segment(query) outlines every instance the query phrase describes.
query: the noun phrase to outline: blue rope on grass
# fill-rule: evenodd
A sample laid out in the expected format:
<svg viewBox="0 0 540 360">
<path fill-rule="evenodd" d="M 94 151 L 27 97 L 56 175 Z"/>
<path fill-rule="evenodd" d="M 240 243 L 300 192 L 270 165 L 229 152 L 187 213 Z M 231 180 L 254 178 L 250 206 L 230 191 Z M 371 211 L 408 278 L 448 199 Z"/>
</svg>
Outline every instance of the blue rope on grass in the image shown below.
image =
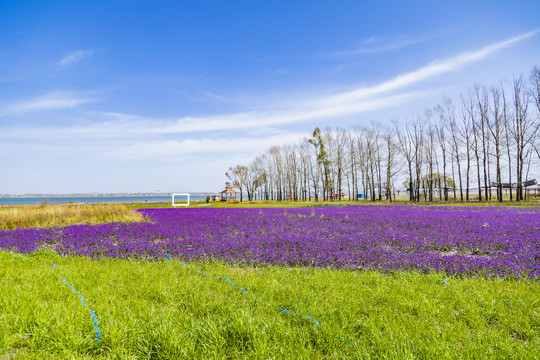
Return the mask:
<svg viewBox="0 0 540 360">
<path fill-rule="evenodd" d="M 96 343 L 101 344 L 101 333 L 99 325 L 97 320 L 97 316 L 95 312 L 88 308 L 85 301 L 83 295 L 77 292 L 77 291 L 72 285 L 68 283 L 64 277 L 61 277 L 62 281 L 77 295 L 78 295 L 83 305 L 88 311 L 90 315 L 91 320 L 93 321 L 94 328 L 95 334 L 96 332 L 95 339 Z M 52 268 L 54 271 L 55 267 L 55 265 L 53 262 L 52 264 Z"/>
<path fill-rule="evenodd" d="M 440 279 L 435 281 L 437 283 L 443 283 L 447 285 L 448 286 L 450 286 L 450 284 L 445 280 Z M 380 274 L 382 275 L 386 275 L 390 276 L 394 278 L 396 278 L 394 274 L 386 274 L 382 272 L 379 271 Z"/>
<path fill-rule="evenodd" d="M 246 295 L 250 296 L 257 300 L 262 302 L 271 307 L 273 307 L 282 312 L 288 315 L 297 316 L 305 318 L 314 323 L 317 327 L 322 328 L 321 323 L 316 320 L 309 314 L 306 315 L 298 313 L 294 313 L 287 310 L 283 308 L 271 304 L 265 300 L 258 297 L 248 292 L 242 288 L 236 285 L 226 277 L 218 277 L 215 279 L 227 281 L 232 287 L 237 289 Z M 190 268 L 183 262 L 180 263 L 187 269 L 202 275 L 208 278 L 211 278 L 208 275 L 195 269 Z M 352 347 L 357 347 L 356 345 L 349 342 L 348 340 L 337 334 L 336 333 L 336 337 L 343 341 L 348 345 Z M 170 260 L 172 260 L 169 254 L 165 253 L 163 254 Z"/>
</svg>

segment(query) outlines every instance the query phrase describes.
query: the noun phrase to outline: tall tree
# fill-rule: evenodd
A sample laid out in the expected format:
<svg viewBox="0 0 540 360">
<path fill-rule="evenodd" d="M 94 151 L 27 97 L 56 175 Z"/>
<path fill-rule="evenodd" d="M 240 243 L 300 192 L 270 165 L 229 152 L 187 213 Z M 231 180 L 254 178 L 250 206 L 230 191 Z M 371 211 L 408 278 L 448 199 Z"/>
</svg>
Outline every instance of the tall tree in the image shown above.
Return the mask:
<svg viewBox="0 0 540 360">
<path fill-rule="evenodd" d="M 228 172 L 225 174 L 228 179 L 231 180 L 232 186 L 238 188 L 240 193 L 240 200 L 242 203 L 243 199 L 243 190 L 245 178 L 246 174 L 248 170 L 246 166 L 242 165 L 237 165 L 234 167 L 230 167 Z"/>
<path fill-rule="evenodd" d="M 434 123 L 434 114 L 431 109 L 427 109 L 425 114 L 426 118 L 426 139 L 423 144 L 424 148 L 427 171 L 428 176 L 424 178 L 424 182 L 427 183 L 429 201 L 433 201 L 433 197 L 435 182 L 435 180 L 433 176 L 434 172 L 434 165 L 436 165 L 436 144 L 435 144 L 437 135 L 436 130 Z"/>
<path fill-rule="evenodd" d="M 497 201 L 502 202 L 503 201 L 502 186 L 501 161 L 502 153 L 502 149 L 503 123 L 503 111 L 501 105 L 501 90 L 497 87 L 493 87 L 490 89 L 492 102 L 493 103 L 491 120 L 488 125 L 488 128 L 491 134 L 491 138 L 494 144 L 495 148 L 494 156 L 496 161 L 495 165 L 496 171 L 496 179 Z"/>
<path fill-rule="evenodd" d="M 527 147 L 531 145 L 537 134 L 539 126 L 538 122 L 528 113 L 529 95 L 525 87 L 523 76 L 519 76 L 513 80 L 513 105 L 514 115 L 513 124 L 510 128 L 516 148 L 516 174 L 517 178 L 516 201 L 524 200 L 523 182 L 526 180 L 523 177 L 524 164 L 527 157 Z"/>
<path fill-rule="evenodd" d="M 322 169 L 321 173 L 323 174 L 323 197 L 325 201 L 327 198 L 328 189 L 330 185 L 330 168 L 329 170 L 330 163 L 327 152 L 325 143 L 320 129 L 317 127 L 313 132 L 312 136 L 309 140 L 310 144 L 314 145 L 317 162 L 317 165 Z M 316 200 L 318 200 L 318 196 L 316 194 Z"/>
<path fill-rule="evenodd" d="M 452 150 L 453 155 L 455 156 L 455 160 L 457 165 L 459 182 L 460 198 L 461 202 L 464 200 L 462 178 L 460 156 L 460 142 L 459 137 L 458 126 L 456 121 L 455 112 L 454 106 L 449 98 L 445 98 L 443 101 L 443 105 L 445 110 L 445 114 L 450 128 L 452 140 L 451 144 Z M 456 178 L 453 176 L 454 180 Z"/>
<path fill-rule="evenodd" d="M 465 175 L 466 173 L 466 193 L 465 198 L 468 202 L 470 199 L 470 171 L 471 167 L 472 145 L 473 142 L 471 138 L 474 134 L 472 130 L 473 129 L 474 113 L 474 105 L 469 94 L 468 100 L 465 100 L 462 96 L 461 120 L 462 118 L 461 126 L 459 127 L 459 131 L 463 142 L 465 146 L 466 164 Z"/>
<path fill-rule="evenodd" d="M 442 155 L 443 165 L 444 197 L 445 201 L 449 201 L 448 194 L 448 188 L 446 166 L 447 168 L 447 152 L 448 148 L 447 143 L 447 135 L 446 137 L 447 127 L 446 117 L 444 114 L 444 109 L 440 105 L 435 108 L 435 110 L 438 116 L 438 122 L 436 126 L 437 131 L 438 143 L 441 149 Z M 441 186 L 441 184 L 438 185 Z"/>
<path fill-rule="evenodd" d="M 513 196 L 512 189 L 513 189 L 512 182 L 512 163 L 511 144 L 512 146 L 511 139 L 511 115 L 507 110 L 507 104 L 504 87 L 501 83 L 501 92 L 503 104 L 503 120 L 505 135 L 505 141 L 507 153 L 508 165 L 509 197 L 511 202 L 513 200 Z"/>
<path fill-rule="evenodd" d="M 413 164 L 415 157 L 415 148 L 413 140 L 411 135 L 411 131 L 407 123 L 401 126 L 399 126 L 397 122 L 393 122 L 395 127 L 397 136 L 398 148 L 400 152 L 403 156 L 406 161 L 407 165 L 408 173 L 408 183 L 407 187 L 409 191 L 409 198 L 411 202 L 416 200 L 414 188 L 413 183 Z"/>
<path fill-rule="evenodd" d="M 395 131 L 391 128 L 387 128 L 384 132 L 382 136 L 385 145 L 386 157 L 386 172 L 385 191 L 387 200 L 392 201 L 392 192 L 395 190 L 392 185 L 395 174 L 395 167 L 394 169 L 396 155 L 398 150 L 395 141 Z"/>
<path fill-rule="evenodd" d="M 531 91 L 531 97 L 537 109 L 537 120 L 539 120 L 540 114 L 540 67 L 535 66 L 531 72 L 530 79 L 531 88 L 530 93 Z M 534 148 L 538 158 L 540 158 L 540 144 L 536 144 L 540 138 L 540 133 L 537 133 L 536 139 L 533 143 L 533 148 Z"/>
<path fill-rule="evenodd" d="M 485 200 L 489 202 L 488 185 L 488 163 L 489 159 L 488 151 L 489 141 L 488 143 L 487 129 L 489 121 L 489 104 L 488 93 L 485 87 L 480 88 L 479 86 L 475 86 L 475 91 L 477 102 L 477 106 L 479 110 L 479 115 L 476 120 L 478 121 L 476 125 L 479 133 L 482 146 L 482 158 L 483 168 L 484 188 L 484 192 Z"/>
</svg>

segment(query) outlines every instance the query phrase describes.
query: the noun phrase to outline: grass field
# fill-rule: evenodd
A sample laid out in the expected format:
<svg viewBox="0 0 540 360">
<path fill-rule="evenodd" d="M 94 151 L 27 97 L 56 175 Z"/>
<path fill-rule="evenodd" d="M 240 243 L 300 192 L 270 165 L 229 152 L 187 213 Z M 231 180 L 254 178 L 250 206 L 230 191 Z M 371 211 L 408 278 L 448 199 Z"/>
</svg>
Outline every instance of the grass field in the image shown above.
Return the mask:
<svg viewBox="0 0 540 360">
<path fill-rule="evenodd" d="M 540 284 L 537 278 L 504 279 L 475 276 L 456 277 L 436 272 L 399 271 L 384 273 L 365 270 L 354 271 L 325 268 L 261 266 L 255 268 L 210 260 L 187 263 L 187 270 L 178 258 L 170 261 L 164 256 L 158 260 L 102 258 L 98 260 L 83 256 L 60 256 L 47 248 L 26 255 L 0 250 L 0 359 L 261 359 L 457 359 L 535 359 L 540 351 Z M 96 343 L 96 331 L 89 310 L 94 311 L 101 336 L 100 342 Z M 86 216 L 83 222 L 94 223 L 107 221 L 104 216 Z M 246 203 L 219 206 L 271 206 L 275 204 Z M 87 308 L 63 279 L 84 297 Z M 64 224 L 59 216 L 48 225 Z M 168 204 L 154 204 L 159 208 Z M 226 277 L 235 287 L 221 277 Z"/>
<path fill-rule="evenodd" d="M 112 222 L 136 222 L 144 220 L 141 214 L 133 211 L 123 204 L 40 204 L 38 205 L 24 205 L 8 206 L 0 208 L 0 230 L 6 230 L 20 228 L 41 227 L 64 226 L 76 224 L 92 224 Z"/>
<path fill-rule="evenodd" d="M 427 206 L 445 206 L 490 207 L 540 207 L 540 201 L 534 200 L 523 202 L 506 202 L 502 203 L 492 202 L 437 202 L 424 202 L 412 203 L 406 200 L 400 201 L 386 201 L 386 200 L 374 202 L 356 201 L 337 201 L 333 202 L 297 201 L 278 202 L 274 201 L 260 201 L 231 202 L 217 202 L 211 206 L 227 208 L 232 207 L 253 207 L 258 208 L 307 207 L 313 207 L 359 205 L 394 205 Z"/>
<path fill-rule="evenodd" d="M 187 264 L 190 268 L 205 272 L 209 278 L 187 269 L 178 261 L 93 260 L 85 257 L 61 257 L 48 250 L 29 255 L 0 252 L 0 355 L 2 359 L 92 358 L 115 359 L 136 358 L 189 359 L 298 358 L 393 358 L 397 359 L 492 358 L 533 359 L 540 352 L 540 284 L 533 280 L 505 281 L 496 279 L 448 278 L 440 274 L 421 274 L 413 272 L 400 272 L 384 275 L 376 272 L 282 267 L 242 268 L 210 262 Z M 92 319 L 76 294 L 61 280 L 62 276 L 84 297 L 87 306 L 96 313 L 101 333 L 101 344 L 96 343 Z M 269 305 L 234 288 L 219 276 L 224 276 L 253 295 L 267 301 Z M 284 314 L 276 306 L 293 312 L 311 316 L 321 323 L 320 327 L 305 317 Z"/>
</svg>

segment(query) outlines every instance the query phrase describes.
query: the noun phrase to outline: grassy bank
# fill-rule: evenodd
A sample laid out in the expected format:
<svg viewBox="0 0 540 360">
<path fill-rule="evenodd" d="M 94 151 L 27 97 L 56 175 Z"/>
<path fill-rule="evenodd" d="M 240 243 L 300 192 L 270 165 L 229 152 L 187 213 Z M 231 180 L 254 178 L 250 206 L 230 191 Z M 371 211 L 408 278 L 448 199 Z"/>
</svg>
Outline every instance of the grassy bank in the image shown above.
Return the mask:
<svg viewBox="0 0 540 360">
<path fill-rule="evenodd" d="M 390 201 L 386 200 L 378 201 L 374 202 L 361 200 L 357 201 L 342 200 L 342 201 L 284 201 L 275 201 L 257 200 L 251 201 L 245 200 L 241 202 L 237 201 L 221 202 L 221 201 L 206 203 L 205 201 L 191 202 L 189 207 L 243 208 L 287 208 L 310 207 L 333 206 L 360 205 L 403 205 L 426 206 L 469 206 L 492 207 L 540 207 L 540 201 L 536 200 L 530 200 L 518 202 L 514 201 L 507 201 L 500 203 L 494 201 L 490 202 L 467 201 L 469 202 L 451 201 L 418 202 L 414 203 L 407 200 Z M 169 202 L 163 202 L 159 203 L 139 203 L 125 204 L 129 208 L 135 209 L 152 208 L 173 208 Z"/>
<path fill-rule="evenodd" d="M 490 202 L 467 201 L 469 202 L 451 201 L 417 202 L 413 203 L 407 200 L 390 201 L 386 200 L 378 201 L 374 202 L 361 200 L 357 201 L 342 200 L 342 201 L 282 201 L 271 201 L 258 200 L 252 201 L 217 202 L 211 203 L 213 207 L 259 207 L 263 208 L 298 207 L 323 206 L 335 206 L 358 205 L 404 205 L 427 206 L 474 206 L 489 207 L 493 206 L 518 207 L 536 207 L 540 206 L 540 201 L 536 200 L 524 201 L 520 202 L 512 201 L 499 203 L 494 201 Z M 194 206 L 199 205 L 194 203 Z"/>
<path fill-rule="evenodd" d="M 119 221 L 124 222 L 143 221 L 139 214 L 130 210 L 153 208 L 172 208 L 171 202 L 162 202 L 136 203 L 110 203 L 88 204 L 47 204 L 25 205 L 8 205 L 0 206 L 0 229 L 13 229 L 19 227 L 41 227 L 62 226 L 86 223 L 90 224 Z M 364 200 L 356 201 L 343 200 L 339 201 L 273 201 L 259 200 L 249 201 L 211 202 L 201 201 L 191 202 L 189 208 L 198 208 L 212 207 L 221 208 L 290 208 L 358 205 L 405 205 L 428 206 L 473 206 L 490 207 L 494 206 L 517 207 L 540 207 L 540 201 L 532 200 L 517 202 L 506 201 L 501 203 L 495 202 L 485 202 L 471 201 L 467 202 L 451 201 L 446 202 L 442 201 L 412 203 L 405 199 L 391 202 L 387 200 L 373 202 Z"/>
<path fill-rule="evenodd" d="M 0 358 L 42 359 L 47 358 L 188 358 L 193 359 L 290 358 L 535 358 L 540 350 L 540 284 L 530 280 L 508 281 L 467 278 L 446 278 L 439 274 L 398 273 L 387 275 L 369 271 L 356 272 L 326 269 L 264 267 L 255 269 L 232 267 L 217 263 L 191 263 L 188 267 L 208 273 L 209 278 L 187 269 L 178 261 L 93 260 L 85 257 L 61 257 L 48 251 L 30 255 L 0 252 Z M 89 313 L 61 277 L 65 278 L 85 299 L 88 308 L 96 312 L 102 336 L 100 345 L 95 342 L 95 332 Z M 224 276 L 253 295 L 265 300 L 269 305 L 234 288 L 219 276 Z M 276 306 L 295 313 L 308 314 L 321 323 L 320 327 L 305 317 L 284 314 Z"/>
<path fill-rule="evenodd" d="M 77 224 L 93 224 L 111 222 L 129 222 L 144 221 L 142 215 L 122 204 L 40 204 L 38 205 L 19 205 L 2 207 L 0 213 L 0 230 L 6 230 L 20 228 L 63 226 Z"/>
</svg>

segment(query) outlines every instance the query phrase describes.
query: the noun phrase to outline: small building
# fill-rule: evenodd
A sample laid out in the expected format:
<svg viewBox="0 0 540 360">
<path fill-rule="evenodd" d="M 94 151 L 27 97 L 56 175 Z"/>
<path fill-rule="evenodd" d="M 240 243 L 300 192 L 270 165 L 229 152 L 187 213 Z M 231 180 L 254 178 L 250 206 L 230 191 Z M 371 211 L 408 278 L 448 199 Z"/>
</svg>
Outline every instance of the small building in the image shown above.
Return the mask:
<svg viewBox="0 0 540 360">
<path fill-rule="evenodd" d="M 231 186 L 227 186 L 224 190 L 220 192 L 220 200 L 223 201 L 233 201 L 237 200 L 237 196 L 238 192 L 234 190 L 233 190 Z"/>
<path fill-rule="evenodd" d="M 532 187 L 525 188 L 525 194 L 526 198 L 535 198 L 539 197 L 540 193 L 540 186 L 536 186 L 538 187 Z"/>
</svg>

